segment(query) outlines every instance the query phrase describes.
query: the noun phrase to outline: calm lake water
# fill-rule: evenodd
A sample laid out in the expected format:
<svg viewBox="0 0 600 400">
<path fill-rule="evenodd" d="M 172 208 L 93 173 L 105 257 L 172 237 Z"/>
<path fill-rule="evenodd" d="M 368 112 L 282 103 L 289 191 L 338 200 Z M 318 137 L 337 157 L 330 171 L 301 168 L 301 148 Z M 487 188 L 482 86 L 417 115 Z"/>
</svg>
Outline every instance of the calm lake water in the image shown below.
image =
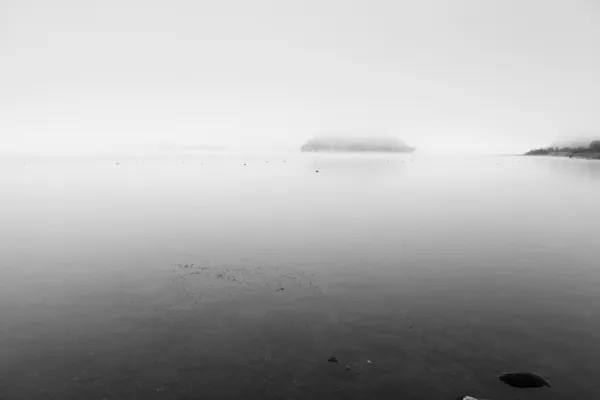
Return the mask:
<svg viewBox="0 0 600 400">
<path fill-rule="evenodd" d="M 540 157 L 439 157 L 419 155 L 293 155 L 206 155 L 166 157 L 26 158 L 4 157 L 0 162 L 0 398 L 4 400 L 137 399 L 453 399 L 462 394 L 498 400 L 600 399 L 600 162 Z M 515 389 L 495 378 L 505 371 L 533 371 L 551 380 L 552 388 Z M 334 355 L 340 363 L 327 362 Z"/>
</svg>

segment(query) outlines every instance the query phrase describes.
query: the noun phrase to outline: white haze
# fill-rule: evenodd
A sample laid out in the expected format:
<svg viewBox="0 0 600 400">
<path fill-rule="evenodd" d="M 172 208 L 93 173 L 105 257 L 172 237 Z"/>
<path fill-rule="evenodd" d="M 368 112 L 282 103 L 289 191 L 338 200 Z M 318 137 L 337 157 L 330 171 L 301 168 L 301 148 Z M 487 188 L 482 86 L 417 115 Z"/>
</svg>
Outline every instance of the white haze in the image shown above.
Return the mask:
<svg viewBox="0 0 600 400">
<path fill-rule="evenodd" d="M 231 149 L 298 149 L 304 141 L 321 132 L 361 131 L 391 133 L 422 152 L 455 153 L 511 153 L 547 145 L 559 137 L 600 130 L 600 4 L 592 0 L 429 0 L 406 2 L 387 0 L 310 0 L 295 2 L 268 0 L 194 1 L 190 0 L 18 1 L 0 1 L 0 152 L 58 153 L 155 152 L 166 142 L 181 146 L 226 146 Z"/>
</svg>

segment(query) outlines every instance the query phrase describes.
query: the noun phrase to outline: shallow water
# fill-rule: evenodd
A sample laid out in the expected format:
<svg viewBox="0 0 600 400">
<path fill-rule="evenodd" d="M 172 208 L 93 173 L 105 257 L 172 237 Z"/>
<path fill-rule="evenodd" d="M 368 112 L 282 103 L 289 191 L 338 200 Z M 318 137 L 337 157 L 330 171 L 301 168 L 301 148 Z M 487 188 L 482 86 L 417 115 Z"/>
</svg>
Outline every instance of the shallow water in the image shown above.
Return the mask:
<svg viewBox="0 0 600 400">
<path fill-rule="evenodd" d="M 600 384 L 596 379 L 600 356 L 600 266 L 598 254 L 600 227 L 600 162 L 540 157 L 438 157 L 418 155 L 207 155 L 167 157 L 0 158 L 0 399 L 182 399 L 243 398 L 278 399 L 451 399 L 463 395 L 495 399 L 600 399 Z M 516 389 L 501 383 L 495 375 L 512 370 L 536 372 L 553 382 L 552 388 Z M 326 362 L 333 354 L 340 363 Z"/>
</svg>

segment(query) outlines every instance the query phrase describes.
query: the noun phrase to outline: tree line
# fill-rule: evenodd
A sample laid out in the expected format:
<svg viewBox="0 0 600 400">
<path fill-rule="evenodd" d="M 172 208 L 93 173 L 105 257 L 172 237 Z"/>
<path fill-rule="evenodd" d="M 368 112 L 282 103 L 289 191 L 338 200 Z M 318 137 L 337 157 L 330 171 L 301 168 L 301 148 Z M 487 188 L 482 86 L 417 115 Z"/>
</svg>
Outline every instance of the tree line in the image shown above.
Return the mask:
<svg viewBox="0 0 600 400">
<path fill-rule="evenodd" d="M 556 147 L 551 147 L 535 149 L 527 152 L 525 155 L 546 155 L 551 153 L 560 152 L 565 152 L 573 154 L 588 153 L 600 153 L 600 140 L 595 140 L 590 143 L 588 147 L 579 147 L 575 148 L 563 147 L 562 148 Z"/>
</svg>

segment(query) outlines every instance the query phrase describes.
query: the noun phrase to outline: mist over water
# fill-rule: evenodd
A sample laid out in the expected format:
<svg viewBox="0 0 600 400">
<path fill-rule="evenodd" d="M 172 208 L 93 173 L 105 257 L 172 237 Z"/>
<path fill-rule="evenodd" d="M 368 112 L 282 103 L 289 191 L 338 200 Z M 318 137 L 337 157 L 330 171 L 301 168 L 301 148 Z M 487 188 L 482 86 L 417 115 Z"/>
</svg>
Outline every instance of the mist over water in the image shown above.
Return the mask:
<svg viewBox="0 0 600 400">
<path fill-rule="evenodd" d="M 592 399 L 600 396 L 596 375 L 600 349 L 600 273 L 597 254 L 600 194 L 600 162 L 538 157 L 470 157 L 410 155 L 290 154 L 81 157 L 5 157 L 0 160 L 0 255 L 0 397 L 10 399 L 161 399 L 223 398 L 358 399 L 370 398 L 451 399 L 463 394 L 493 399 Z M 498 373 L 515 370 L 534 371 L 552 380 L 552 388 L 531 391 L 512 388 L 495 379 Z M 339 365 L 326 362 L 332 354 L 340 360 Z"/>
</svg>

